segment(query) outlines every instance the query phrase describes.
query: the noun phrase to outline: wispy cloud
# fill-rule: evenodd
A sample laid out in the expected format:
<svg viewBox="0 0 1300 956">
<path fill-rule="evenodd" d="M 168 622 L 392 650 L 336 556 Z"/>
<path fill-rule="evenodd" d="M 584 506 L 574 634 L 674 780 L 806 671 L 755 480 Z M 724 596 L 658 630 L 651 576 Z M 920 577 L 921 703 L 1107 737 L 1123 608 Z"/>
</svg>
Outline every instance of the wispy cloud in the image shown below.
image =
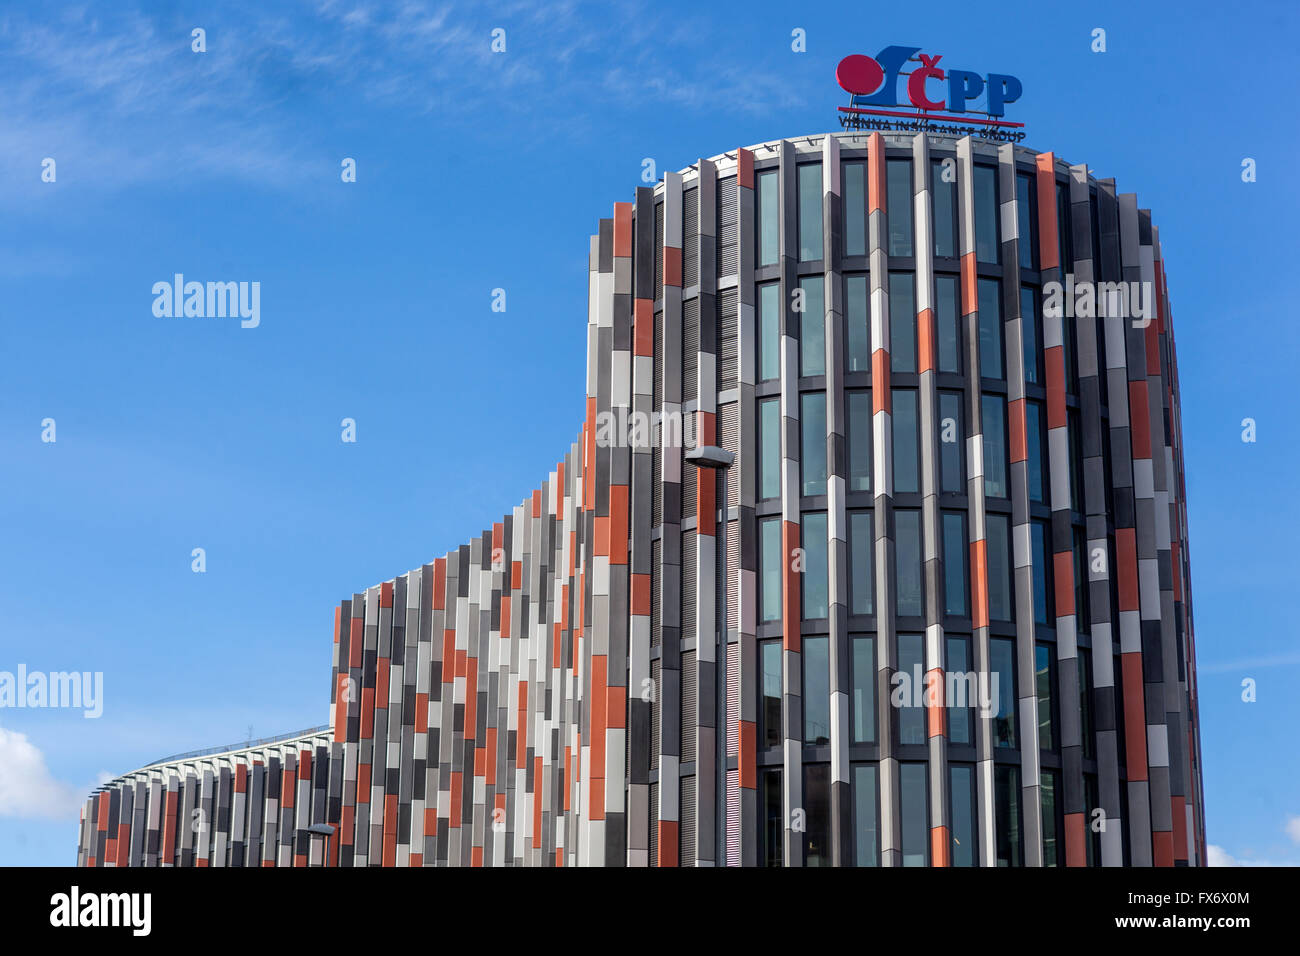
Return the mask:
<svg viewBox="0 0 1300 956">
<path fill-rule="evenodd" d="M 0 14 L 0 100 L 6 104 L 6 121 L 0 133 L 0 173 L 11 186 L 7 199 L 29 200 L 40 188 L 40 162 L 47 155 L 57 161 L 59 181 L 100 189 L 181 184 L 200 178 L 228 177 L 279 188 L 302 182 L 324 168 L 322 141 L 358 110 L 390 110 L 407 121 L 435 114 L 446 127 L 481 132 L 506 121 L 518 132 L 578 123 L 604 106 L 658 97 L 688 110 L 734 109 L 758 112 L 796 102 L 779 78 L 716 63 L 715 30 L 665 21 L 652 6 L 634 1 L 605 4 L 513 2 L 492 8 L 408 0 L 396 4 L 317 0 L 289 7 L 243 2 L 192 14 L 100 4 L 73 7 L 45 19 L 21 9 Z M 191 51 L 191 29 L 206 30 L 206 53 Z M 491 51 L 493 29 L 506 30 L 506 53 Z"/>
<path fill-rule="evenodd" d="M 1198 662 L 1197 667 L 1198 672 L 1204 674 L 1237 672 L 1300 665 L 1300 652 L 1294 652 L 1275 655 L 1239 659 L 1234 661 L 1214 662 Z"/>
<path fill-rule="evenodd" d="M 43 753 L 24 734 L 0 728 L 0 816 L 24 819 L 77 819 L 83 800 L 93 787 L 75 787 L 56 779 L 47 767 Z M 100 775 L 98 784 L 109 778 L 107 773 Z"/>
</svg>

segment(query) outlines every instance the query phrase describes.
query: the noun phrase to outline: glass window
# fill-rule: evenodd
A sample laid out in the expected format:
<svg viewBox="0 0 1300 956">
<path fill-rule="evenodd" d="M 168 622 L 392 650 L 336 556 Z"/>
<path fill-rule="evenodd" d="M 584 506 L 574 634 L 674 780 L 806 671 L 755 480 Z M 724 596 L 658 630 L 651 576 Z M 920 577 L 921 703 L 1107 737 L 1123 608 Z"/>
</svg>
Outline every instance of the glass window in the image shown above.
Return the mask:
<svg viewBox="0 0 1300 956">
<path fill-rule="evenodd" d="M 805 277 L 798 282 L 801 291 L 803 311 L 800 315 L 800 375 L 805 376 L 824 375 L 826 370 L 824 280 L 821 276 Z"/>
<path fill-rule="evenodd" d="M 781 747 L 782 742 L 782 696 L 783 690 L 782 643 L 779 639 L 760 642 L 762 695 L 760 713 L 759 739 L 763 748 Z"/>
<path fill-rule="evenodd" d="M 874 638 L 861 636 L 852 639 L 852 686 L 853 690 L 852 709 L 853 728 L 852 743 L 873 743 L 875 739 L 875 694 L 876 666 L 874 654 Z"/>
<path fill-rule="evenodd" d="M 809 867 L 827 867 L 832 865 L 830 846 L 830 765 L 825 763 L 804 765 L 805 845 L 805 865 Z"/>
<path fill-rule="evenodd" d="M 868 764 L 858 764 L 853 766 L 854 830 L 855 861 L 857 866 L 879 866 L 877 814 L 877 781 L 876 766 Z"/>
<path fill-rule="evenodd" d="M 967 540 L 964 516 L 961 512 L 943 512 L 942 523 L 945 593 L 945 614 L 952 616 L 966 616 L 968 612 L 966 598 L 966 562 Z"/>
<path fill-rule="evenodd" d="M 780 516 L 760 519 L 759 524 L 761 551 L 760 557 L 761 579 L 762 621 L 767 622 L 781 620 L 782 608 L 783 548 Z"/>
<path fill-rule="evenodd" d="M 1081 425 L 1078 411 L 1070 408 L 1067 412 L 1067 425 L 1070 473 L 1070 495 L 1071 509 L 1078 512 L 1083 511 L 1083 464 L 1081 442 Z"/>
<path fill-rule="evenodd" d="M 990 619 L 994 621 L 1012 621 L 1011 582 L 1011 567 L 1007 515 L 989 514 L 986 519 L 987 549 L 987 565 Z"/>
<path fill-rule="evenodd" d="M 1026 401 L 1025 408 L 1026 419 L 1027 471 L 1028 497 L 1031 501 L 1041 503 L 1045 501 L 1045 481 L 1042 407 L 1040 403 L 1033 401 Z"/>
<path fill-rule="evenodd" d="M 959 328 L 958 283 L 957 276 L 942 275 L 935 278 L 936 298 L 936 320 L 939 372 L 959 373 L 961 369 Z"/>
<path fill-rule="evenodd" d="M 781 431 L 780 398 L 773 397 L 759 401 L 759 423 L 760 427 L 759 444 L 759 499 L 767 499 L 779 497 L 781 476 Z"/>
<path fill-rule="evenodd" d="M 802 515 L 802 544 L 805 554 L 804 571 L 802 575 L 803 591 L 803 619 L 809 620 L 828 618 L 828 561 L 827 516 L 826 512 L 813 512 Z"/>
<path fill-rule="evenodd" d="M 843 166 L 844 228 L 844 256 L 862 256 L 866 254 L 866 164 L 862 162 L 845 162 Z"/>
<path fill-rule="evenodd" d="M 920 512 L 915 510 L 895 510 L 897 568 L 896 579 L 896 615 L 901 616 L 919 616 L 923 615 L 922 558 L 920 528 Z"/>
<path fill-rule="evenodd" d="M 919 491 L 919 467 L 917 391 L 908 389 L 894 389 L 891 394 L 892 402 L 894 493 L 913 493 Z"/>
<path fill-rule="evenodd" d="M 1070 230 L 1070 212 L 1069 189 L 1067 183 L 1056 183 L 1058 246 L 1060 262 L 1062 274 L 1071 271 L 1073 258 L 1072 253 L 1072 238 Z M 1094 275 L 1098 274 L 1094 263 Z"/>
<path fill-rule="evenodd" d="M 942 160 L 933 160 L 931 164 L 931 193 L 933 209 L 934 233 L 934 255 L 941 257 L 956 257 L 956 171 L 955 160 L 950 164 L 949 181 L 945 181 L 944 165 Z"/>
<path fill-rule="evenodd" d="M 1100 807 L 1098 783 L 1096 774 L 1084 774 L 1085 804 L 1085 824 L 1087 836 L 1086 851 L 1086 865 L 1091 867 L 1100 865 L 1101 858 L 1100 833 L 1094 831 L 1092 824 L 1094 811 Z"/>
<path fill-rule="evenodd" d="M 1057 783 L 1059 776 L 1054 770 L 1040 773 L 1040 790 L 1043 851 L 1043 866 L 1060 866 L 1057 832 L 1057 795 L 1059 788 Z"/>
<path fill-rule="evenodd" d="M 993 734 L 995 747 L 1013 749 L 1018 747 L 1015 710 L 1016 704 L 1014 642 L 1009 638 L 990 638 L 990 671 L 997 681 L 997 713 L 993 719 Z"/>
<path fill-rule="evenodd" d="M 951 838 L 951 865 L 955 867 L 972 867 L 976 865 L 974 816 L 976 804 L 974 796 L 974 775 L 972 766 L 960 764 L 951 764 L 949 770 L 950 774 L 951 814 L 952 827 Z"/>
<path fill-rule="evenodd" d="M 1054 627 L 1054 622 L 1051 616 L 1051 566 L 1052 556 L 1047 547 L 1047 527 L 1043 522 L 1035 521 L 1031 523 L 1031 535 L 1034 611 L 1036 624 Z"/>
<path fill-rule="evenodd" d="M 851 275 L 846 277 L 846 310 L 848 354 L 846 372 L 870 372 L 871 354 L 868 277 L 864 275 Z"/>
<path fill-rule="evenodd" d="M 871 392 L 866 390 L 854 390 L 847 393 L 848 428 L 848 456 L 849 460 L 848 491 L 870 491 L 873 466 L 872 437 L 873 418 Z"/>
<path fill-rule="evenodd" d="M 907 159 L 889 159 L 886 163 L 887 193 L 887 213 L 889 237 L 889 256 L 913 256 L 912 229 L 912 162 Z"/>
<path fill-rule="evenodd" d="M 939 392 L 940 433 L 939 438 L 941 489 L 945 493 L 964 494 L 966 490 L 962 459 L 964 436 L 962 420 L 962 394 L 958 392 Z"/>
<path fill-rule="evenodd" d="M 781 309 L 779 283 L 769 283 L 759 286 L 759 375 L 760 381 L 776 379 L 780 377 L 780 331 Z"/>
<path fill-rule="evenodd" d="M 813 746 L 829 743 L 830 705 L 828 637 L 805 637 L 802 642 L 802 651 L 804 723 L 804 742 Z"/>
<path fill-rule="evenodd" d="M 968 745 L 972 743 L 971 731 L 972 725 L 971 710 L 978 702 L 978 684 L 966 678 L 975 676 L 971 669 L 970 660 L 969 637 L 948 635 L 946 639 L 947 671 L 954 676 L 952 684 L 953 696 L 948 702 L 947 711 L 950 741 L 954 744 Z"/>
<path fill-rule="evenodd" d="M 827 490 L 827 447 L 826 392 L 805 392 L 800 395 L 802 495 L 825 495 Z"/>
<path fill-rule="evenodd" d="M 798 213 L 800 261 L 809 261 L 823 259 L 822 198 L 822 168 L 819 163 L 799 165 L 797 171 L 799 206 Z"/>
<path fill-rule="evenodd" d="M 1086 545 L 1083 529 L 1076 527 L 1072 529 L 1072 556 L 1076 621 L 1081 630 L 1090 619 L 1087 582 Z"/>
<path fill-rule="evenodd" d="M 1094 738 L 1095 730 L 1092 701 L 1092 679 L 1091 648 L 1079 648 L 1078 653 L 1078 684 L 1081 721 L 1082 755 L 1084 759 L 1094 759 Z"/>
<path fill-rule="evenodd" d="M 851 589 L 851 614 L 858 615 L 874 613 L 874 563 L 873 514 L 869 511 L 854 511 L 849 514 Z"/>
<path fill-rule="evenodd" d="M 762 794 L 763 838 L 760 850 L 760 858 L 762 865 L 770 867 L 779 867 L 783 865 L 783 842 L 782 771 L 778 769 L 769 769 L 762 772 L 763 781 Z"/>
<path fill-rule="evenodd" d="M 917 372 L 916 314 L 912 273 L 891 273 L 888 278 L 890 325 L 890 354 L 891 370 L 895 372 Z"/>
<path fill-rule="evenodd" d="M 900 794 L 903 866 L 927 866 L 928 848 L 927 789 L 927 763 L 903 763 L 899 765 L 900 775 Z"/>
<path fill-rule="evenodd" d="M 977 301 L 980 342 L 980 373 L 983 378 L 1004 379 L 1003 344 L 1003 326 L 1000 309 L 1000 288 L 997 279 L 979 279 L 977 283 Z"/>
<path fill-rule="evenodd" d="M 1021 269 L 1034 270 L 1038 269 L 1037 240 L 1037 228 L 1036 205 L 1032 177 L 1027 174 L 1018 174 L 1016 178 L 1017 196 L 1019 264 Z"/>
<path fill-rule="evenodd" d="M 1053 689 L 1055 682 L 1055 656 L 1052 649 L 1048 644 L 1035 644 L 1035 673 L 1039 728 L 1039 745 L 1042 750 L 1051 751 L 1056 749 L 1055 726 L 1053 716 Z"/>
<path fill-rule="evenodd" d="M 998 867 L 1023 866 L 1021 826 L 1019 767 L 998 764 L 995 768 L 994 791 L 997 852 L 996 857 Z"/>
<path fill-rule="evenodd" d="M 916 702 L 921 701 L 924 688 L 924 637 L 919 634 L 897 634 L 898 673 L 907 676 L 902 686 L 911 689 L 904 699 L 904 704 L 898 710 L 899 716 L 898 729 L 900 745 L 921 744 L 926 743 L 925 718 L 925 708 Z"/>
<path fill-rule="evenodd" d="M 757 173 L 756 180 L 757 219 L 759 232 L 758 243 L 758 266 L 772 265 L 777 263 L 779 256 L 779 228 L 780 218 L 778 178 L 776 168 Z"/>
<path fill-rule="evenodd" d="M 977 261 L 985 263 L 999 263 L 999 213 L 996 183 L 996 172 L 993 167 L 975 164 L 973 172 L 976 253 Z"/>
<path fill-rule="evenodd" d="M 1005 430 L 1005 400 L 1001 395 L 981 395 L 985 481 L 985 492 L 989 497 L 1008 498 L 1007 467 L 1007 450 Z"/>
<path fill-rule="evenodd" d="M 1063 358 L 1067 392 L 1071 394 L 1078 394 L 1078 373 L 1075 342 L 1075 329 L 1076 325 L 1074 317 L 1062 314 L 1061 318 L 1062 328 Z"/>
<path fill-rule="evenodd" d="M 1042 384 L 1040 364 L 1040 318 L 1036 305 L 1034 289 L 1022 286 L 1020 293 L 1020 304 L 1023 356 L 1025 382 L 1033 384 Z"/>
</svg>

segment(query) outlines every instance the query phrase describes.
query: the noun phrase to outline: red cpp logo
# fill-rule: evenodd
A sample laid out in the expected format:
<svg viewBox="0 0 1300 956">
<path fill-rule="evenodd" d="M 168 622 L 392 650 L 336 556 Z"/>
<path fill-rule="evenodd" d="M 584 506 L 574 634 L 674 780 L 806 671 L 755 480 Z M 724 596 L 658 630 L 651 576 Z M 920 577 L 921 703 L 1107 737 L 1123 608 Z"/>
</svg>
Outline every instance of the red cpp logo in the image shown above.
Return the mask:
<svg viewBox="0 0 1300 956">
<path fill-rule="evenodd" d="M 918 47 L 887 46 L 874 58 L 858 54 L 847 56 L 837 65 L 836 78 L 841 88 L 852 94 L 850 106 L 840 110 L 857 113 L 879 113 L 869 107 L 910 105 L 925 111 L 945 111 L 951 113 L 985 112 L 991 118 L 1005 115 L 1005 104 L 1017 101 L 1022 92 L 1022 84 L 1015 76 L 1001 74 L 983 74 L 961 69 L 946 70 L 940 63 L 942 54 L 926 55 Z M 987 111 L 968 109 L 967 104 L 983 95 L 987 97 Z M 899 78 L 907 76 L 905 101 L 899 98 Z M 903 69 L 910 63 L 918 64 L 909 71 Z M 994 120 L 981 121 L 1001 125 Z"/>
</svg>

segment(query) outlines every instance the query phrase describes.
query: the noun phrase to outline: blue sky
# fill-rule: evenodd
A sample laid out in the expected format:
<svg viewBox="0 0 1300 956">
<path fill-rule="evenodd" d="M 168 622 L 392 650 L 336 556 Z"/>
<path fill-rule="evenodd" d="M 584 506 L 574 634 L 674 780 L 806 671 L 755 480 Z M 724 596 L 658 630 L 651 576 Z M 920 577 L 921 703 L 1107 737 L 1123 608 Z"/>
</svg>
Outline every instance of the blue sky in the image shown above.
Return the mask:
<svg viewBox="0 0 1300 956">
<path fill-rule="evenodd" d="M 1297 409 L 1295 393 L 1294 246 L 1276 224 L 1297 222 L 1294 56 L 1267 52 L 1300 27 L 1287 5 L 1012 4 L 836 5 L 649 3 L 318 3 L 0 5 L 0 456 L 0 669 L 103 671 L 104 716 L 57 709 L 0 711 L 0 864 L 73 863 L 76 807 L 96 781 L 174 752 L 326 723 L 333 604 L 347 595 L 447 552 L 526 496 L 574 440 L 583 410 L 587 238 L 616 201 L 630 200 L 648 156 L 662 173 L 741 145 L 835 129 L 839 58 L 903 42 L 944 54 L 944 65 L 1020 76 L 1025 94 L 1009 109 L 1028 124 L 1027 144 L 1091 166 L 1150 208 L 1161 231 L 1179 346 L 1209 838 L 1223 861 L 1300 863 L 1300 777 L 1293 729 L 1300 721 L 1296 530 Z M 151 286 L 179 272 L 196 279 L 260 281 L 262 323 L 153 317 Z M 357 160 L 357 183 L 340 182 L 342 158 Z M 1257 160 L 1258 182 L 1241 182 L 1242 158 Z M 191 52 L 192 28 L 206 29 L 207 53 Z M 494 27 L 506 29 L 506 53 L 489 52 Z M 356 419 L 357 442 L 341 442 L 341 419 Z M 1107 53 L 1090 52 L 1095 27 L 1107 30 Z M 1244 417 L 1257 420 L 1258 442 L 1240 440 Z M 207 573 L 191 572 L 193 548 L 206 549 Z M 807 53 L 791 51 L 792 29 L 806 30 Z M 1257 702 L 1241 701 L 1242 679 L 1257 681 Z M 56 420 L 56 443 L 40 441 L 44 418 Z M 508 292 L 504 314 L 489 308 L 496 287 Z M 44 158 L 56 160 L 56 182 L 40 181 Z"/>
</svg>

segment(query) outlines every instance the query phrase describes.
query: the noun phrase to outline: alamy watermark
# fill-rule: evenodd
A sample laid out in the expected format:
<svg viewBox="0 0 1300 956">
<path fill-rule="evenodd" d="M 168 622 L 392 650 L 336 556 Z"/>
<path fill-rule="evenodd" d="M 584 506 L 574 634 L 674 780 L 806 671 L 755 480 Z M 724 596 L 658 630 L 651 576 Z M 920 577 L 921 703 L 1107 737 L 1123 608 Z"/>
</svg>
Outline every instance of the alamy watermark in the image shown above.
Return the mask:
<svg viewBox="0 0 1300 956">
<path fill-rule="evenodd" d="M 1113 317 L 1132 320 L 1135 328 L 1146 328 L 1155 314 L 1155 295 L 1152 283 L 1145 281 L 1096 282 L 1091 280 L 1077 281 L 1072 273 L 1067 273 L 1064 284 L 1055 280 L 1044 283 L 1042 290 L 1042 313 L 1044 317 L 1066 318 Z"/>
<path fill-rule="evenodd" d="M 256 328 L 260 323 L 260 281 L 240 281 L 212 282 L 185 281 L 183 273 L 176 273 L 171 282 L 163 280 L 154 283 L 152 287 L 154 317 L 216 318 L 239 317 L 241 328 Z"/>
<path fill-rule="evenodd" d="M 0 708 L 81 708 L 85 719 L 97 719 L 103 714 L 103 672 L 28 672 L 26 664 L 19 664 L 16 672 L 0 671 Z"/>
</svg>

